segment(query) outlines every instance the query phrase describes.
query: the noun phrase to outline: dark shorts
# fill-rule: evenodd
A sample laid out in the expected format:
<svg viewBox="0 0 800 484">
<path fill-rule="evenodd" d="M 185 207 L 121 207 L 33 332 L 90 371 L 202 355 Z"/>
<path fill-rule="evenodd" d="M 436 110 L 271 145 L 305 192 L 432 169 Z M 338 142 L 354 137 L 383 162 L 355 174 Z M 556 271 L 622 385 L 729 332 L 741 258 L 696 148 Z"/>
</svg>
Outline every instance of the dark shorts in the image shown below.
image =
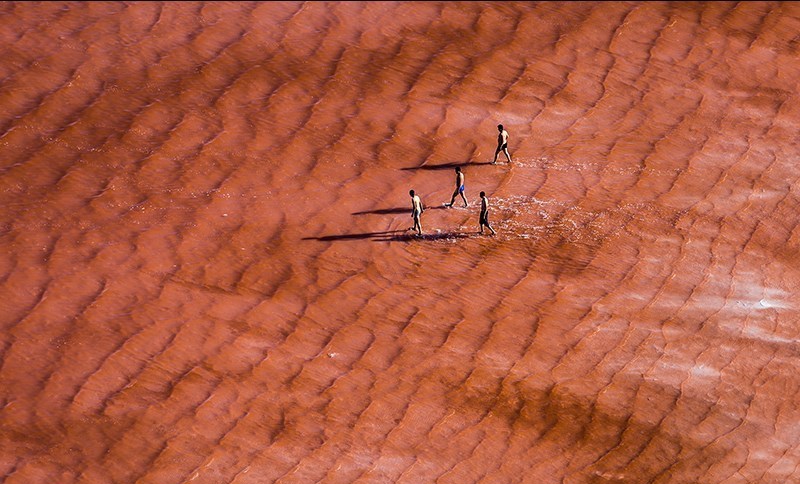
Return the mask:
<svg viewBox="0 0 800 484">
<path fill-rule="evenodd" d="M 458 192 L 460 193 L 463 193 L 465 189 L 465 187 L 466 186 L 462 185 L 458 188 Z"/>
<path fill-rule="evenodd" d="M 479 223 L 482 225 L 489 225 L 488 214 L 488 212 L 484 213 L 481 213 L 480 215 L 480 219 Z"/>
<path fill-rule="evenodd" d="M 499 149 L 504 150 L 508 148 L 508 144 L 506 143 L 504 143 L 501 147 L 501 148 Z"/>
</svg>

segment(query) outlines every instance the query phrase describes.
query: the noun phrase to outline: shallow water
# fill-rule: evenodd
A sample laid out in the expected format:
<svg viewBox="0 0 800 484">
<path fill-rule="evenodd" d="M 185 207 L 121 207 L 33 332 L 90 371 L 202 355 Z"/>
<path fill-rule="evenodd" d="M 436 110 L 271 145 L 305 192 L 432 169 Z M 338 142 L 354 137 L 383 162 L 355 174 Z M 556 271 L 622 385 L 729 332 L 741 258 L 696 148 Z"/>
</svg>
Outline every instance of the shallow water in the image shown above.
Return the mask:
<svg viewBox="0 0 800 484">
<path fill-rule="evenodd" d="M 0 3 L 0 416 L 0 481 L 7 483 L 479 482 L 484 483 L 781 483 L 798 480 L 797 380 L 797 152 L 798 6 L 790 2 L 130 2 Z M 509 130 L 513 163 L 491 164 L 500 122 Z M 478 235 L 479 191 L 487 192 L 496 236 Z M 469 207 L 442 207 L 451 197 L 457 165 L 465 174 Z M 409 189 L 422 195 L 422 238 L 411 234 Z"/>
</svg>

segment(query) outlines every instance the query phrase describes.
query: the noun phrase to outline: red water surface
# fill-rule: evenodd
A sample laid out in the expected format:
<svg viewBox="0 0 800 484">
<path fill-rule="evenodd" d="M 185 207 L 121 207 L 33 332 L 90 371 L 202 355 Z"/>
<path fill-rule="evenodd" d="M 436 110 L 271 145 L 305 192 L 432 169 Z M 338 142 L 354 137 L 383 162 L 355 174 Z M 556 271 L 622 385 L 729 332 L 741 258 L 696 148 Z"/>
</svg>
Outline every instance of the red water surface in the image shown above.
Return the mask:
<svg viewBox="0 0 800 484">
<path fill-rule="evenodd" d="M 800 481 L 798 341 L 798 104 L 800 5 L 787 2 L 2 2 L 0 17 L 0 482 L 11 484 L 132 483 L 531 483 L 787 483 Z M 513 162 L 493 165 L 498 123 L 508 129 Z M 448 207 L 457 166 L 465 173 L 469 207 Z M 479 191 L 487 193 L 495 236 L 478 234 Z M 411 188 L 423 199 L 422 238 L 411 233 Z"/>
</svg>

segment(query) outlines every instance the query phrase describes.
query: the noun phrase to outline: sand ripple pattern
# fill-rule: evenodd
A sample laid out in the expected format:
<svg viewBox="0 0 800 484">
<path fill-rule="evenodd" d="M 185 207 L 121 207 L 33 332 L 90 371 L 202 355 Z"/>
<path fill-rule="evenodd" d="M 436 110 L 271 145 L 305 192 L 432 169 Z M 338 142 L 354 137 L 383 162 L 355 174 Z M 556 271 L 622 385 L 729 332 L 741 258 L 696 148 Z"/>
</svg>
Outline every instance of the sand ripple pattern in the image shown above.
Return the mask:
<svg viewBox="0 0 800 484">
<path fill-rule="evenodd" d="M 7 2 L 0 4 L 0 451 L 0 482 L 11 484 L 481 483 L 783 483 L 800 481 L 798 341 L 798 115 L 800 5 L 785 2 Z M 510 130 L 513 164 L 491 165 L 498 122 Z M 413 187 L 426 203 L 422 238 L 411 237 L 408 193 Z M 489 194 L 496 237 L 477 235 L 480 190 Z M 470 206 L 448 208 L 455 166 L 463 167 Z"/>
</svg>

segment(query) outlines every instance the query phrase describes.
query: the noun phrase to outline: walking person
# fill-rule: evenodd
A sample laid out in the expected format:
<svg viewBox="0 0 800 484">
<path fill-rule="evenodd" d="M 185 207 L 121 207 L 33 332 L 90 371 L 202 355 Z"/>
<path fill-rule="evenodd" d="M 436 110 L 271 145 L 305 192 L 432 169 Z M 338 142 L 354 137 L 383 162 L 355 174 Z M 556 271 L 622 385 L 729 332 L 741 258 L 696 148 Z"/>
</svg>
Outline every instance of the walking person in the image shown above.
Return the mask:
<svg viewBox="0 0 800 484">
<path fill-rule="evenodd" d="M 421 215 L 424 211 L 423 205 L 419 196 L 414 193 L 416 192 L 412 189 L 409 193 L 411 197 L 412 201 L 412 217 L 414 221 L 414 226 L 409 230 L 416 230 L 418 235 L 422 236 Z"/>
<path fill-rule="evenodd" d="M 509 163 L 513 162 L 512 161 L 510 154 L 508 150 L 508 143 L 509 135 L 501 123 L 497 127 L 499 133 L 498 136 L 498 144 L 494 155 L 494 159 L 492 164 L 496 164 L 498 155 L 502 151 L 505 155 Z"/>
<path fill-rule="evenodd" d="M 460 167 L 455 167 L 456 176 L 455 181 L 455 190 L 452 195 L 450 203 L 444 205 L 448 207 L 452 207 L 454 203 L 457 196 L 460 195 L 464 203 L 464 207 L 468 207 L 468 202 L 465 196 L 465 183 L 464 185 L 465 176 L 462 172 Z"/>
<path fill-rule="evenodd" d="M 487 196 L 486 198 L 485 192 L 481 190 L 480 194 L 481 202 L 481 209 L 479 219 L 480 230 L 480 234 L 483 234 L 484 226 L 490 230 L 492 235 L 496 234 L 495 230 L 491 226 L 488 219 L 489 211 L 489 201 Z"/>
</svg>

